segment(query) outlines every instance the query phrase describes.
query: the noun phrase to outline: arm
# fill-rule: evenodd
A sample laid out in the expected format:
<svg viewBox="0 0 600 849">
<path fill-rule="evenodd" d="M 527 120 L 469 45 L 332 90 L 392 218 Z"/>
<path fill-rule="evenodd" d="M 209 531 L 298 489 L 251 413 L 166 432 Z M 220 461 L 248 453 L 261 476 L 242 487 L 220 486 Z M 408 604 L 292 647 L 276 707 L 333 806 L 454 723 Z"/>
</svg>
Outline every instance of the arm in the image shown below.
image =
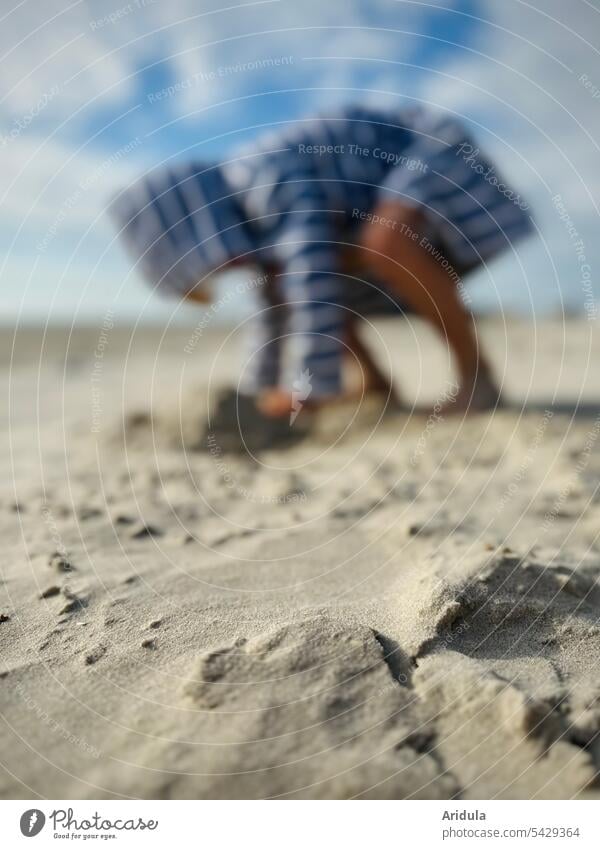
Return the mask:
<svg viewBox="0 0 600 849">
<path fill-rule="evenodd" d="M 416 211 L 397 202 L 388 202 L 379 206 L 375 211 L 385 220 L 392 219 L 411 228 L 399 227 L 397 231 L 371 223 L 362 231 L 361 238 L 364 264 L 374 269 L 384 284 L 421 317 L 430 323 L 439 333 L 454 356 L 462 387 L 460 393 L 451 402 L 453 409 L 459 412 L 468 407 L 484 409 L 498 404 L 499 391 L 494 384 L 480 349 L 473 318 L 462 303 L 458 290 L 440 264 L 410 236 L 410 232 L 419 232 L 420 218 Z"/>
</svg>

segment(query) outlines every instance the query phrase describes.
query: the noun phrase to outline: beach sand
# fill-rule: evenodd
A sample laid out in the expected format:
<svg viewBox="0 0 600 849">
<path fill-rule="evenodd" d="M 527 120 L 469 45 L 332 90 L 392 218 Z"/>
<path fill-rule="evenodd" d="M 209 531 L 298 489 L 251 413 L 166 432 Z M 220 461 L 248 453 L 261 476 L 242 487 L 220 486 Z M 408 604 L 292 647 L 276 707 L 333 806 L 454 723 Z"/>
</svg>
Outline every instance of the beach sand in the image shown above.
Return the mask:
<svg viewBox="0 0 600 849">
<path fill-rule="evenodd" d="M 225 332 L 118 328 L 109 317 L 95 329 L 4 332 L 1 351 L 2 423 L 0 634 L 0 796 L 21 798 L 600 798 L 595 776 L 600 764 L 600 542 L 599 346 L 586 319 L 527 321 L 505 318 L 480 321 L 481 336 L 510 403 L 504 410 L 467 419 L 406 413 L 384 415 L 376 400 L 319 420 L 313 437 L 251 457 L 226 453 L 216 432 L 208 451 L 202 444 L 202 421 L 219 388 L 236 378 L 236 347 Z M 384 365 L 389 353 L 405 398 L 431 404 L 449 393 L 446 355 L 425 327 L 393 323 L 371 331 Z"/>
</svg>

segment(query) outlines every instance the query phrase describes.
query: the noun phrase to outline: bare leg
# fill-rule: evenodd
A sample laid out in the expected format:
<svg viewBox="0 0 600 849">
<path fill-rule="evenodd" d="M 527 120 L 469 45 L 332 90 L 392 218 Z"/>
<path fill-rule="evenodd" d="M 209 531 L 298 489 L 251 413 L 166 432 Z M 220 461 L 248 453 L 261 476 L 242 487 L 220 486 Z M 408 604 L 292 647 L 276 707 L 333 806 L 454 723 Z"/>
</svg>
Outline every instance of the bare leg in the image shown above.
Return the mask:
<svg viewBox="0 0 600 849">
<path fill-rule="evenodd" d="M 489 408 L 498 401 L 499 393 L 492 380 L 487 366 L 479 350 L 472 317 L 466 310 L 454 285 L 441 265 L 419 245 L 420 238 L 411 234 L 419 234 L 420 215 L 415 210 L 394 201 L 382 204 L 373 212 L 384 221 L 397 221 L 394 230 L 389 225 L 369 222 L 361 234 L 360 264 L 371 269 L 381 280 L 419 315 L 436 328 L 448 345 L 455 358 L 462 388 L 451 406 L 456 410 Z"/>
</svg>

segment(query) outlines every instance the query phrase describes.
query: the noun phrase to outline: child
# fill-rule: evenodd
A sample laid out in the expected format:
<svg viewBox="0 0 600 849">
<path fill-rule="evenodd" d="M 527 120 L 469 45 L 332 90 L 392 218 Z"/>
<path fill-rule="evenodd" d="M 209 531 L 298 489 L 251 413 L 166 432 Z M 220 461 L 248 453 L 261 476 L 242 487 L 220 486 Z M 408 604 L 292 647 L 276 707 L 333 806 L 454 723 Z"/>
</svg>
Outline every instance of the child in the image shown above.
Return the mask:
<svg viewBox="0 0 600 849">
<path fill-rule="evenodd" d="M 326 117 L 297 121 L 268 135 L 220 164 L 171 165 L 154 170 L 120 194 L 111 210 L 131 251 L 154 287 L 205 302 L 208 277 L 235 264 L 258 266 L 266 276 L 252 332 L 253 351 L 244 368 L 240 391 L 254 397 L 263 415 L 287 418 L 297 405 L 298 385 L 307 397 L 304 406 L 321 406 L 344 397 L 343 354 L 352 353 L 362 365 L 365 391 L 388 389 L 388 383 L 359 339 L 356 328 L 361 316 L 412 311 L 430 322 L 444 338 L 455 358 L 461 388 L 451 405 L 454 410 L 487 409 L 498 403 L 500 397 L 477 343 L 472 319 L 462 303 L 457 284 L 461 276 L 503 251 L 532 230 L 526 204 L 502 182 L 457 120 L 420 107 L 389 110 L 353 106 Z"/>
</svg>

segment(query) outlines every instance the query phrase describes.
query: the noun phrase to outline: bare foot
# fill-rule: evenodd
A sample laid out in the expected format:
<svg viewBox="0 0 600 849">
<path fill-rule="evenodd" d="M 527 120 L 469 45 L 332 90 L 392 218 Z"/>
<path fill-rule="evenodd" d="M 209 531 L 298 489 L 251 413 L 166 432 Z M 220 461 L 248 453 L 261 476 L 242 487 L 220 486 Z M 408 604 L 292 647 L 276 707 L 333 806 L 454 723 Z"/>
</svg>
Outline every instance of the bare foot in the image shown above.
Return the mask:
<svg viewBox="0 0 600 849">
<path fill-rule="evenodd" d="M 292 394 L 280 389 L 276 388 L 262 391 L 256 400 L 257 409 L 266 417 L 279 419 L 289 417 L 292 425 L 299 413 L 303 410 L 307 412 L 313 412 L 317 410 L 350 401 L 360 403 L 363 396 L 363 391 L 345 392 L 338 395 L 315 399 L 308 399 L 299 403 L 294 398 Z M 389 404 L 395 407 L 400 405 L 390 384 L 386 382 L 384 385 L 370 386 L 365 389 L 365 395 L 376 393 L 385 395 Z"/>
</svg>

